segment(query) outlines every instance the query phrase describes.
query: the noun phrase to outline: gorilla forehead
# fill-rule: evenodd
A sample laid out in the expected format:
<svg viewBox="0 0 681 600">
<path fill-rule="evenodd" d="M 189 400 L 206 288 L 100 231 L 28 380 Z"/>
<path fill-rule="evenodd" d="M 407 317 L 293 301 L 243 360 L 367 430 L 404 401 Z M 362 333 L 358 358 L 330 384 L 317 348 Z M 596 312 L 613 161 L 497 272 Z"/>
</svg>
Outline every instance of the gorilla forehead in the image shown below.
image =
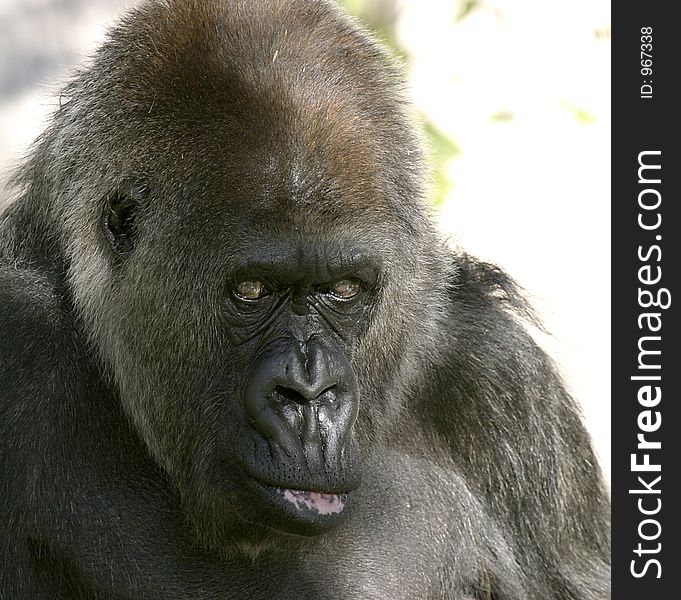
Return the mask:
<svg viewBox="0 0 681 600">
<path fill-rule="evenodd" d="M 150 91 L 155 94 L 157 103 L 166 103 L 191 114 L 197 107 L 192 105 L 197 99 L 210 102 L 213 108 L 228 105 L 230 114 L 237 118 L 247 118 L 258 113 L 258 123 L 267 126 L 266 114 L 257 108 L 293 105 L 306 109 L 310 118 L 321 109 L 373 111 L 388 107 L 393 101 L 385 96 L 385 90 L 396 87 L 385 69 L 395 72 L 384 52 L 344 16 L 338 13 L 333 3 L 319 0 L 289 0 L 285 2 L 255 2 L 251 0 L 168 0 L 148 3 L 128 18 L 129 25 L 109 48 L 120 60 L 112 76 L 122 76 L 122 83 L 141 101 Z M 267 115 L 276 120 L 276 111 Z M 140 67 L 145 77 L 139 80 Z"/>
<path fill-rule="evenodd" d="M 394 204 L 394 189 L 415 185 L 419 153 L 391 73 L 395 70 L 380 49 L 326 3 L 313 0 L 279 2 L 171 0 L 144 5 L 145 19 L 133 14 L 117 35 L 100 52 L 98 60 L 109 65 L 105 75 L 83 87 L 91 126 L 106 128 L 116 155 L 133 170 L 142 170 L 170 182 L 197 181 L 200 187 L 210 184 L 211 192 L 222 189 L 225 198 L 270 210 L 291 202 L 310 211 L 337 212 L 349 204 L 354 209 L 370 206 Z"/>
</svg>

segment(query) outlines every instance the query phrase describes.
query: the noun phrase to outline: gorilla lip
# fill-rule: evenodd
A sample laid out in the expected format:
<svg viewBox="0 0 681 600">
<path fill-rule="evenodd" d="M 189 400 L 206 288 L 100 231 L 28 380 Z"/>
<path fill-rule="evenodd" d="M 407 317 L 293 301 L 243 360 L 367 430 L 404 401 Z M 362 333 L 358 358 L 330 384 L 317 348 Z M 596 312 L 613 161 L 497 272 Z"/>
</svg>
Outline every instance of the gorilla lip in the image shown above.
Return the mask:
<svg viewBox="0 0 681 600">
<path fill-rule="evenodd" d="M 308 528 L 310 532 L 316 533 L 336 523 L 347 514 L 353 495 L 350 491 L 339 492 L 305 490 L 285 487 L 281 485 L 271 485 L 252 479 L 252 481 L 269 502 L 279 519 L 283 518 L 275 528 L 279 528 L 285 522 L 293 523 L 293 529 L 285 525 L 282 531 L 305 532 Z M 297 529 L 302 526 L 303 531 Z"/>
<path fill-rule="evenodd" d="M 332 515 L 341 513 L 345 509 L 348 498 L 348 494 L 338 494 L 279 488 L 275 490 L 283 496 L 284 500 L 292 504 L 299 510 L 307 509 L 315 511 L 321 515 Z"/>
</svg>

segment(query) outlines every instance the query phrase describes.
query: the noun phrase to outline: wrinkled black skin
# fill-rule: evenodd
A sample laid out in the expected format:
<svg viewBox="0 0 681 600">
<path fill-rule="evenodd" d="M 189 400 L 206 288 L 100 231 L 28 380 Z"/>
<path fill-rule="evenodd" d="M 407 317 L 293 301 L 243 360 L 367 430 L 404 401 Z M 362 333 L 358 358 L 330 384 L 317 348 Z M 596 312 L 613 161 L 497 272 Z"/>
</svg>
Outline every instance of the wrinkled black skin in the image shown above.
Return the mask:
<svg viewBox="0 0 681 600">
<path fill-rule="evenodd" d="M 609 506 L 596 461 L 575 407 L 553 366 L 521 324 L 531 314 L 511 280 L 496 268 L 445 248 L 430 223 L 425 206 L 420 145 L 400 96 L 398 70 L 377 44 L 325 1 L 177 1 L 150 3 L 128 17 L 65 93 L 62 106 L 15 181 L 14 200 L 0 217 L 0 591 L 2 600 L 232 598 L 591 600 L 609 598 Z M 260 484 L 352 494 L 346 509 L 338 520 L 303 514 L 269 501 Z M 269 295 L 251 304 L 233 295 L 239 280 L 256 277 L 266 281 Z M 348 302 L 332 297 L 330 283 L 346 276 L 361 282 L 362 293 Z"/>
</svg>

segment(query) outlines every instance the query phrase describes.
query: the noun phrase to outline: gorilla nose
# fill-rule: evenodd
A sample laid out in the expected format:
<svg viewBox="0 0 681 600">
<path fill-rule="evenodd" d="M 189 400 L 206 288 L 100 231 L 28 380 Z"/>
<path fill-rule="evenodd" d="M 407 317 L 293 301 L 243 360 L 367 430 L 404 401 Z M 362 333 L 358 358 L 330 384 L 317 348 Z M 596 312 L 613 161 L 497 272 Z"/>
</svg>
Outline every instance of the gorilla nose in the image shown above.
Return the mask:
<svg viewBox="0 0 681 600">
<path fill-rule="evenodd" d="M 273 392 L 284 399 L 293 401 L 299 404 L 304 404 L 319 398 L 334 396 L 333 392 L 342 379 L 342 374 L 336 366 L 332 356 L 322 350 L 318 342 L 296 344 L 287 354 L 283 371 L 277 379 Z"/>
<path fill-rule="evenodd" d="M 282 448 L 289 457 L 299 455 L 301 460 L 311 468 L 316 464 L 321 464 L 322 453 L 329 460 L 341 460 L 343 449 L 349 442 L 353 425 L 357 416 L 359 400 L 356 378 L 349 362 L 340 348 L 327 340 L 320 338 L 313 338 L 304 343 L 290 337 L 273 341 L 248 371 L 242 394 L 243 405 L 250 425 L 275 447 Z"/>
</svg>

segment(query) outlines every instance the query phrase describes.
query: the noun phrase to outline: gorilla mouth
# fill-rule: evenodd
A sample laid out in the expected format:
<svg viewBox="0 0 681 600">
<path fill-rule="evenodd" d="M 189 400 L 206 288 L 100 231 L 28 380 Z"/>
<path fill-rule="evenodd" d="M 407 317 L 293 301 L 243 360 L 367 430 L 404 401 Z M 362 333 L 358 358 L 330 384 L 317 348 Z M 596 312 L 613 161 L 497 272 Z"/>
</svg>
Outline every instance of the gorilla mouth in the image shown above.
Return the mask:
<svg viewBox="0 0 681 600">
<path fill-rule="evenodd" d="M 341 494 L 327 493 L 299 490 L 276 488 L 277 492 L 283 495 L 284 500 L 294 505 L 298 511 L 309 510 L 315 511 L 320 515 L 331 515 L 340 514 L 345 508 L 349 497 L 348 493 Z"/>
<path fill-rule="evenodd" d="M 251 504 L 251 509 L 257 508 L 258 513 L 251 513 L 250 520 L 267 525 L 282 532 L 306 535 L 316 535 L 334 526 L 344 519 L 352 502 L 352 492 L 338 492 L 303 490 L 271 485 L 262 482 L 251 478 L 251 486 L 258 490 L 261 499 L 260 503 Z"/>
</svg>

